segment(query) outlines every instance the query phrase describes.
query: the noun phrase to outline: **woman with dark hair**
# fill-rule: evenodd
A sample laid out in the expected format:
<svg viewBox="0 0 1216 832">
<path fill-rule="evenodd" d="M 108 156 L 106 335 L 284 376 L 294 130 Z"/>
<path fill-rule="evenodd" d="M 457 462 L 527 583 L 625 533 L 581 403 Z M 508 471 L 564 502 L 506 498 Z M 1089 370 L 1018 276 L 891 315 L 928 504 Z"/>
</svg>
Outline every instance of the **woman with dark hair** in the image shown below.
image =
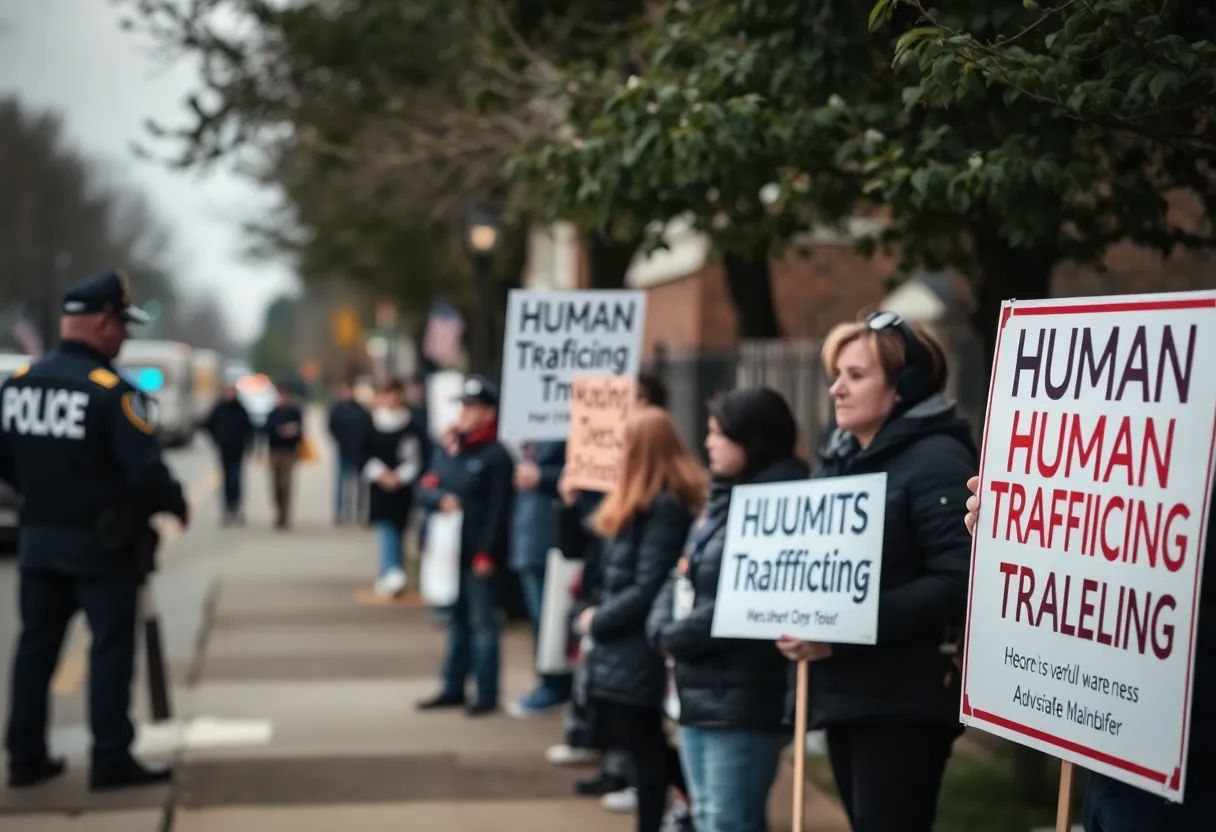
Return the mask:
<svg viewBox="0 0 1216 832">
<path fill-rule="evenodd" d="M 662 719 L 667 677 L 662 658 L 652 650 L 646 636 L 647 616 L 678 558 L 692 520 L 705 501 L 707 481 L 703 471 L 684 443 L 667 413 L 656 407 L 643 407 L 627 420 L 617 484 L 591 516 L 590 528 L 604 543 L 597 566 L 598 590 L 595 605 L 580 613 L 577 630 L 593 644 L 587 654 L 587 696 L 604 732 L 607 747 L 626 749 L 633 759 L 637 793 L 637 832 L 660 832 L 670 787 L 685 791 L 678 755 L 668 742 Z"/>
<path fill-rule="evenodd" d="M 692 801 L 693 824 L 697 832 L 766 832 L 768 796 L 777 773 L 781 751 L 791 738 L 786 723 L 785 690 L 788 664 L 774 644 L 761 641 L 713 638 L 711 632 L 725 543 L 727 519 L 733 486 L 807 479 L 809 467 L 794 455 L 798 429 L 787 402 L 772 389 L 740 389 L 719 396 L 710 402 L 706 446 L 713 478 L 710 500 L 694 526 L 678 568 L 655 603 L 647 626 L 652 643 L 673 662 L 679 709 L 681 758 Z"/>
<path fill-rule="evenodd" d="M 860 322 L 840 324 L 827 335 L 821 356 L 826 370 L 835 379 L 830 389 L 838 428 L 821 452 L 814 478 L 881 473 L 887 474 L 877 637 L 874 645 L 835 644 L 782 638 L 777 645 L 791 661 L 810 661 L 808 727 L 825 730 L 829 758 L 842 803 L 855 832 L 931 832 L 944 770 L 959 733 L 960 681 L 954 659 L 966 606 L 971 540 L 960 517 L 968 496 L 967 479 L 976 472 L 978 455 L 969 426 L 943 394 L 949 372 L 943 348 L 928 331 L 889 312 L 877 312 Z"/>
</svg>

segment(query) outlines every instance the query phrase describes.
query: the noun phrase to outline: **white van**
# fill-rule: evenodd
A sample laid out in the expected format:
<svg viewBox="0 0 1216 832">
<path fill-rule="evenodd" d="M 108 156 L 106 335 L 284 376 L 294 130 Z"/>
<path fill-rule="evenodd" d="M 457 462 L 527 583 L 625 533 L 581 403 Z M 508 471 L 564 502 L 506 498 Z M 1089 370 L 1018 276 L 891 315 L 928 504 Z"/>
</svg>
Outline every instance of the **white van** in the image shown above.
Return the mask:
<svg viewBox="0 0 1216 832">
<path fill-rule="evenodd" d="M 168 447 L 177 447 L 191 443 L 197 424 L 195 405 L 192 360 L 192 349 L 188 344 L 174 341 L 132 339 L 125 342 L 121 352 L 114 364 L 122 376 L 136 388 L 148 394 L 155 403 L 153 412 L 162 444 Z"/>
<path fill-rule="evenodd" d="M 20 496 L 8 483 L 0 480 L 0 541 L 7 545 L 15 540 L 19 524 Z M 18 354 L 0 354 L 0 386 L 16 371 L 33 361 L 29 356 Z"/>
</svg>

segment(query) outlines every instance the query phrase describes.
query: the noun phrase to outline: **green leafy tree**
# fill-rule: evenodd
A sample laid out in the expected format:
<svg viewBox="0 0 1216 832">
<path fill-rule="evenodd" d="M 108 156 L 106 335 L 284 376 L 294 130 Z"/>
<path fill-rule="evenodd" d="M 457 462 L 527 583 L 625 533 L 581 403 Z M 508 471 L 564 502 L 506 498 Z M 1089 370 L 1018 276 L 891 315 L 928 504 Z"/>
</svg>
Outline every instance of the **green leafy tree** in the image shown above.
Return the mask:
<svg viewBox="0 0 1216 832">
<path fill-rule="evenodd" d="M 1055 267 L 1064 262 L 1097 263 L 1113 241 L 1129 240 L 1167 251 L 1178 245 L 1207 246 L 1211 232 L 1170 223 L 1166 194 L 1179 190 L 1210 199 L 1209 156 L 1148 143 L 1141 137 L 1075 118 L 1041 100 L 1003 88 L 952 55 L 908 51 L 920 38 L 917 8 L 883 3 L 877 15 L 844 0 L 807 5 L 790 0 L 669 4 L 647 47 L 647 70 L 616 88 L 597 112 L 575 112 L 576 137 L 521 160 L 519 168 L 541 193 L 550 211 L 608 228 L 624 224 L 652 229 L 675 216 L 689 215 L 725 249 L 747 262 L 813 222 L 839 223 L 850 216 L 883 213 L 891 219 L 887 231 L 858 245 L 863 253 L 894 245 L 907 268 L 953 266 L 971 278 L 978 301 L 974 323 L 991 347 L 1001 299 L 1047 296 Z M 973 1 L 941 13 L 936 25 L 969 33 L 976 42 L 994 42 L 1027 28 L 1040 13 L 1014 5 Z M 763 281 L 731 282 L 737 299 L 750 291 L 766 301 Z M 752 322 L 751 333 L 764 333 L 763 316 Z"/>
<path fill-rule="evenodd" d="M 325 279 L 336 270 L 421 316 L 439 287 L 465 308 L 472 332 L 500 331 L 502 303 L 478 303 L 469 281 L 469 256 L 460 247 L 466 211 L 477 202 L 498 206 L 505 224 L 493 293 L 498 300 L 520 279 L 529 212 L 505 165 L 521 147 L 534 146 L 560 128 L 570 91 L 554 59 L 573 65 L 619 61 L 620 17 L 644 6 L 639 0 L 560 3 L 549 0 L 458 0 L 452 4 L 428 0 L 307 0 L 286 5 L 257 0 L 130 0 L 131 26 L 151 34 L 168 54 L 200 58 L 206 68 L 204 90 L 190 98 L 182 127 L 151 126 L 155 135 L 177 146 L 169 161 L 193 167 L 236 155 L 249 161 L 260 177 L 282 188 L 288 200 L 281 215 L 259 229 L 261 248 L 291 252 L 305 280 Z M 617 264 L 623 243 L 604 238 L 604 263 Z M 476 311 L 496 309 L 489 321 Z"/>
</svg>

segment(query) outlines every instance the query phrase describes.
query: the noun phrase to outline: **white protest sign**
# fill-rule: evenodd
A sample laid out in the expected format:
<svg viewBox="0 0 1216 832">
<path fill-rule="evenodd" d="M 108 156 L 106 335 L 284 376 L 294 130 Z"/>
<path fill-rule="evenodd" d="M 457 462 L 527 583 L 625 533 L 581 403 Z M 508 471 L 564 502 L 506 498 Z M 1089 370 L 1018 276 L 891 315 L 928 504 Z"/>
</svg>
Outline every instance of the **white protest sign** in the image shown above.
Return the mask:
<svg viewBox="0 0 1216 832">
<path fill-rule="evenodd" d="M 585 375 L 637 376 L 640 365 L 647 295 L 642 291 L 542 291 L 512 290 L 509 295 L 503 355 L 502 396 L 498 431 L 502 439 L 518 441 L 556 441 L 568 438 L 573 378 Z"/>
<path fill-rule="evenodd" d="M 876 642 L 887 474 L 878 474 L 738 486 L 732 495 L 712 629 L 713 637 L 775 640 L 784 635 L 825 642 L 871 644 Z"/>
<path fill-rule="evenodd" d="M 1180 802 L 1184 791 L 1197 604 L 1212 473 L 1216 378 L 1196 365 L 1216 352 L 1216 292 L 1005 303 L 1002 310 L 991 384 L 981 469 L 981 512 L 975 532 L 964 656 L 962 722 Z"/>
</svg>

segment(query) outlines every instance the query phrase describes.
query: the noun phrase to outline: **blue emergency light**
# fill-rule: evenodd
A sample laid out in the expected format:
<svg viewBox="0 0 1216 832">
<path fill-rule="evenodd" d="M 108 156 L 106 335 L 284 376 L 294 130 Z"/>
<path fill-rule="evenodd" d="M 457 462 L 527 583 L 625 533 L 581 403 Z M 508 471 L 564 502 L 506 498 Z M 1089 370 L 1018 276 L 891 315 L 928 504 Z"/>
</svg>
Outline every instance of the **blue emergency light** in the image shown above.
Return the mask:
<svg viewBox="0 0 1216 832">
<path fill-rule="evenodd" d="M 154 393 L 160 390 L 164 385 L 164 374 L 160 369 L 153 367 L 142 368 L 135 373 L 135 377 L 132 383 L 140 390 L 147 393 Z"/>
</svg>

